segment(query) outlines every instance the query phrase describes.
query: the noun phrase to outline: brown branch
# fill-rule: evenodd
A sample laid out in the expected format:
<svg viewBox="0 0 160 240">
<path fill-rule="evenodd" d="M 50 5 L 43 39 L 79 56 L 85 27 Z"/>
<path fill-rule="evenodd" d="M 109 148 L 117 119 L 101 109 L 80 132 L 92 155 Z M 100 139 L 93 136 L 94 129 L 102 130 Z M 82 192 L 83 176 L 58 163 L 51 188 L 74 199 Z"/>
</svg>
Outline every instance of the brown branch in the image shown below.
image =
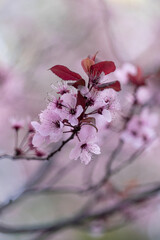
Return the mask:
<svg viewBox="0 0 160 240">
<path fill-rule="evenodd" d="M 8 199 L 3 203 L 0 206 L 0 212 L 1 212 L 5 209 L 12 205 L 14 203 L 21 199 L 23 196 L 28 190 L 30 188 L 39 182 L 46 174 L 50 168 L 53 163 L 53 161 L 48 161 L 46 165 L 41 166 L 33 176 L 14 196 Z M 58 152 L 71 140 L 74 138 L 75 133 L 71 133 L 73 134 L 67 139 L 61 143 L 60 147 L 55 150 L 52 152 L 44 159 L 37 158 L 33 159 L 34 160 L 49 160 Z M 8 155 L 4 154 L 6 155 L 1 155 L 0 158 L 4 158 L 2 157 L 8 158 L 12 160 L 17 159 L 15 160 L 19 160 L 21 158 Z M 33 160 L 31 158 L 30 158 L 25 159 L 27 160 Z"/>
<path fill-rule="evenodd" d="M 0 231 L 1 233 L 14 234 L 20 234 L 35 233 L 41 231 L 54 232 L 71 227 L 77 227 L 95 219 L 100 219 L 105 217 L 109 217 L 119 212 L 127 207 L 127 208 L 133 205 L 134 204 L 138 204 L 150 199 L 152 197 L 159 193 L 160 189 L 160 184 L 157 184 L 159 185 L 153 187 L 152 189 L 142 192 L 137 195 L 135 194 L 127 198 L 120 201 L 113 206 L 111 207 L 102 209 L 93 213 L 82 213 L 84 214 L 79 213 L 72 217 L 71 217 L 61 220 L 47 224 L 45 224 L 34 226 L 26 226 L 14 227 L 7 225 L 3 224 L 0 224 Z"/>
<path fill-rule="evenodd" d="M 35 194 L 35 195 L 44 193 L 49 194 L 76 194 L 82 196 L 82 197 L 89 194 L 94 193 L 98 190 L 105 184 L 109 181 L 110 177 L 113 176 L 134 162 L 137 158 L 139 156 L 144 152 L 145 148 L 144 147 L 137 151 L 130 156 L 129 158 L 114 169 L 110 171 L 108 175 L 106 175 L 97 183 L 86 188 L 77 186 L 65 186 L 49 187 L 41 188 L 35 187 L 31 187 L 35 185 L 32 182 L 32 185 L 25 188 L 25 190 L 18 196 L 12 200 L 13 199 L 9 199 L 8 202 L 4 203 L 4 207 L 3 204 L 0 208 L 0 211 L 5 209 L 7 207 L 16 202 L 24 197 L 29 194 Z M 94 199 L 92 196 L 92 200 Z"/>
<path fill-rule="evenodd" d="M 4 159 L 7 158 L 5 159 L 16 160 L 41 160 L 39 161 L 50 160 L 57 152 L 61 151 L 61 150 L 66 143 L 67 143 L 74 138 L 75 133 L 72 133 L 71 136 L 64 141 L 62 143 L 58 148 L 49 154 L 45 157 L 44 158 L 40 157 L 28 156 L 23 155 L 17 156 L 6 154 L 0 155 L 0 159 Z"/>
</svg>

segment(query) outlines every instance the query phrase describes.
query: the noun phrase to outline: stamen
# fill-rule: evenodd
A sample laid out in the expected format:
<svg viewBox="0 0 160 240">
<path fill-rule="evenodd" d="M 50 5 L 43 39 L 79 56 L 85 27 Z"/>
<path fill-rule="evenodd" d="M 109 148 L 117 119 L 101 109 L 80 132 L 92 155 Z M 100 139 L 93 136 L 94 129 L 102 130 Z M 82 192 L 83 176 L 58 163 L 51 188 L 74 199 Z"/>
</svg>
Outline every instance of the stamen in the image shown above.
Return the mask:
<svg viewBox="0 0 160 240">
<path fill-rule="evenodd" d="M 84 149 L 87 147 L 87 144 L 85 143 L 81 145 L 81 148 Z"/>
<path fill-rule="evenodd" d="M 76 109 L 73 108 L 69 110 L 71 111 L 69 112 L 71 115 L 75 115 L 76 113 Z"/>
</svg>

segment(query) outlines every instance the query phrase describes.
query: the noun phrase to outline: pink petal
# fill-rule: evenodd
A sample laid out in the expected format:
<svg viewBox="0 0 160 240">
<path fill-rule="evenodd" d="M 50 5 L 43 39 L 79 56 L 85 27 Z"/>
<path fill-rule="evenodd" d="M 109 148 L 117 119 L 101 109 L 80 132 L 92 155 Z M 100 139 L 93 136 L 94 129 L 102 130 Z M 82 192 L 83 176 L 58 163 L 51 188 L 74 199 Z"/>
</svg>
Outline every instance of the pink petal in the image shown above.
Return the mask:
<svg viewBox="0 0 160 240">
<path fill-rule="evenodd" d="M 80 157 L 81 161 L 85 163 L 87 165 L 91 160 L 91 153 L 90 153 L 86 150 L 84 149 L 81 154 Z"/>
<path fill-rule="evenodd" d="M 103 114 L 104 117 L 107 122 L 111 122 L 112 118 L 110 111 L 109 111 L 105 109 L 104 109 L 102 114 Z"/>
<path fill-rule="evenodd" d="M 71 160 L 72 159 L 73 159 L 77 160 L 80 156 L 81 152 L 80 144 L 77 144 L 71 151 L 69 156 Z"/>
<path fill-rule="evenodd" d="M 46 139 L 46 138 L 42 136 L 37 132 L 36 132 L 33 137 L 32 144 L 34 145 L 32 146 L 39 147 L 44 144 L 44 143 Z"/>
<path fill-rule="evenodd" d="M 95 144 L 91 143 L 93 144 L 87 144 L 88 148 L 89 151 L 95 154 L 99 155 L 101 153 L 100 148 L 97 144 L 93 143 Z"/>
</svg>

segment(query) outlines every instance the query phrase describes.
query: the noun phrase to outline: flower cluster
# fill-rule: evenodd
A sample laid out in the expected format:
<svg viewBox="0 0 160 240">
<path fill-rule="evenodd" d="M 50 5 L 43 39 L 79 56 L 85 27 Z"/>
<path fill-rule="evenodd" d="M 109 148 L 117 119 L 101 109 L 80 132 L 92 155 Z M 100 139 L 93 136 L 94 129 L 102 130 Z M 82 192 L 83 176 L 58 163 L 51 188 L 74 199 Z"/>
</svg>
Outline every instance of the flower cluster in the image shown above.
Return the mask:
<svg viewBox="0 0 160 240">
<path fill-rule="evenodd" d="M 136 87 L 136 99 L 138 103 L 143 105 L 144 104 L 148 102 L 151 98 L 151 90 L 149 85 L 149 81 L 150 77 L 149 75 L 144 76 L 144 75 L 140 67 L 136 66 L 133 65 L 129 63 L 125 63 L 122 67 L 116 70 L 115 74 L 121 82 L 122 83 L 126 85 L 127 84 L 131 84 L 131 85 Z"/>
<path fill-rule="evenodd" d="M 128 64 L 125 64 L 120 68 L 116 70 L 115 74 L 120 80 L 123 84 L 128 85 L 130 85 L 135 89 L 130 97 L 131 101 L 131 116 L 128 118 L 126 127 L 123 132 L 122 130 L 121 138 L 125 142 L 131 143 L 133 147 L 139 148 L 146 145 L 147 144 L 155 138 L 157 134 L 155 128 L 157 126 L 158 122 L 158 116 L 156 113 L 152 113 L 146 105 L 151 101 L 152 93 L 151 94 L 152 89 L 150 86 L 149 81 L 151 77 L 150 75 L 144 75 L 139 67 L 126 63 Z M 139 115 L 138 113 L 134 114 L 136 113 L 138 109 Z"/>
<path fill-rule="evenodd" d="M 156 132 L 154 128 L 157 126 L 158 122 L 158 118 L 157 114 L 153 113 L 152 114 L 148 108 L 144 108 L 140 115 L 134 115 L 128 123 L 126 130 L 123 132 L 121 138 L 125 141 L 130 143 L 136 147 L 138 148 L 144 146 L 154 139 L 156 136 Z"/>
<path fill-rule="evenodd" d="M 48 144 L 59 141 L 63 137 L 64 133 L 70 133 L 74 135 L 75 147 L 70 154 L 70 158 L 75 160 L 79 158 L 86 164 L 91 161 L 92 154 L 100 154 L 100 148 L 97 144 L 96 135 L 103 122 L 111 122 L 112 118 L 112 112 L 114 104 L 113 93 L 121 90 L 119 81 L 112 81 L 108 82 L 105 76 L 113 72 L 117 69 L 112 61 L 105 61 L 97 62 L 95 54 L 93 57 L 88 57 L 81 62 L 83 69 L 87 75 L 88 79 L 84 80 L 79 74 L 70 70 L 66 67 L 62 65 L 53 66 L 50 70 L 63 81 L 57 86 L 53 86 L 58 96 L 52 98 L 47 107 L 39 116 L 40 122 L 32 121 L 32 125 L 35 130 L 32 143 L 36 147 L 41 147 L 44 143 Z"/>
</svg>

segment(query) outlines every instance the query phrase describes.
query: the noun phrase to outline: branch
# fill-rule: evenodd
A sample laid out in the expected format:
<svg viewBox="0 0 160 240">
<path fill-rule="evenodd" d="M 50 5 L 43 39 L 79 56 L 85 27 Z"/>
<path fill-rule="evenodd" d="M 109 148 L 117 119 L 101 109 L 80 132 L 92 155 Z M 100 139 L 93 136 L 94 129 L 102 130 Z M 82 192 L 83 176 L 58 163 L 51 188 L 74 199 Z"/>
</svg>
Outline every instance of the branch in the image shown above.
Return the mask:
<svg viewBox="0 0 160 240">
<path fill-rule="evenodd" d="M 32 182 L 31 186 L 26 187 L 22 193 L 18 196 L 13 198 L 14 199 L 10 199 L 0 207 L 0 211 L 4 210 L 7 207 L 16 202 L 24 197 L 29 194 L 40 194 L 44 193 L 51 194 L 57 193 L 55 194 L 76 194 L 82 196 L 85 194 L 89 195 L 87 194 L 93 193 L 97 190 L 99 190 L 103 185 L 107 183 L 111 176 L 113 176 L 119 172 L 124 169 L 129 165 L 133 163 L 137 158 L 139 156 L 145 151 L 145 148 L 143 147 L 137 151 L 130 156 L 127 160 L 123 162 L 118 166 L 114 169 L 110 171 L 108 175 L 106 175 L 97 183 L 86 188 L 81 187 L 77 186 L 67 186 L 49 187 L 41 188 L 41 189 L 37 187 L 31 187 L 34 186 L 34 183 Z M 55 179 L 56 181 L 58 180 L 57 178 L 59 175 L 60 174 L 54 176 L 56 177 Z M 59 170 L 61 171 L 62 170 L 67 170 L 65 167 Z M 48 164 L 47 169 L 51 167 Z M 52 162 L 47 162 L 50 163 Z"/>
<path fill-rule="evenodd" d="M 58 148 L 49 154 L 47 154 L 49 155 L 43 158 L 41 157 L 35 157 L 27 156 L 23 155 L 17 156 L 6 154 L 0 155 L 0 159 L 4 159 L 4 158 L 12 160 L 41 160 L 39 161 L 50 160 L 57 152 L 61 151 L 61 150 L 66 143 L 67 143 L 74 138 L 75 133 L 72 133 L 70 137 L 64 141 L 62 143 Z"/>
<path fill-rule="evenodd" d="M 95 219 L 99 219 L 112 216 L 113 215 L 127 207 L 129 207 L 133 204 L 136 204 L 141 203 L 149 199 L 157 194 L 160 190 L 160 184 L 156 185 L 158 186 L 155 186 L 151 189 L 138 194 L 138 195 L 134 194 L 134 195 L 120 201 L 118 203 L 111 207 L 102 209 L 93 213 L 82 213 L 84 214 L 79 213 L 77 214 L 73 217 L 68 218 L 55 222 L 47 224 L 40 225 L 34 226 L 30 226 L 12 227 L 8 225 L 2 224 L 0 226 L 0 231 L 1 233 L 14 234 L 18 234 L 35 233 L 41 231 L 54 232 L 71 227 L 77 227 Z"/>
<path fill-rule="evenodd" d="M 8 199 L 2 204 L 0 206 L 0 212 L 7 208 L 14 203 L 21 199 L 26 192 L 28 192 L 29 187 L 30 188 L 39 182 L 46 174 L 50 168 L 53 163 L 53 161 L 48 161 L 46 165 L 41 166 L 33 176 L 17 193 L 12 197 Z M 75 134 L 73 132 L 72 134 L 69 138 L 62 142 L 62 143 L 59 148 L 58 148 L 54 151 L 49 154 L 45 159 L 41 159 L 37 158 L 33 159 L 34 160 L 49 160 L 59 151 L 71 140 L 73 139 Z M 9 155 L 1 155 L 0 158 L 4 158 L 2 157 L 5 156 L 5 158 L 14 159 L 16 159 L 17 160 L 21 158 L 14 157 Z M 30 157 L 25 160 L 32 160 Z"/>
</svg>

